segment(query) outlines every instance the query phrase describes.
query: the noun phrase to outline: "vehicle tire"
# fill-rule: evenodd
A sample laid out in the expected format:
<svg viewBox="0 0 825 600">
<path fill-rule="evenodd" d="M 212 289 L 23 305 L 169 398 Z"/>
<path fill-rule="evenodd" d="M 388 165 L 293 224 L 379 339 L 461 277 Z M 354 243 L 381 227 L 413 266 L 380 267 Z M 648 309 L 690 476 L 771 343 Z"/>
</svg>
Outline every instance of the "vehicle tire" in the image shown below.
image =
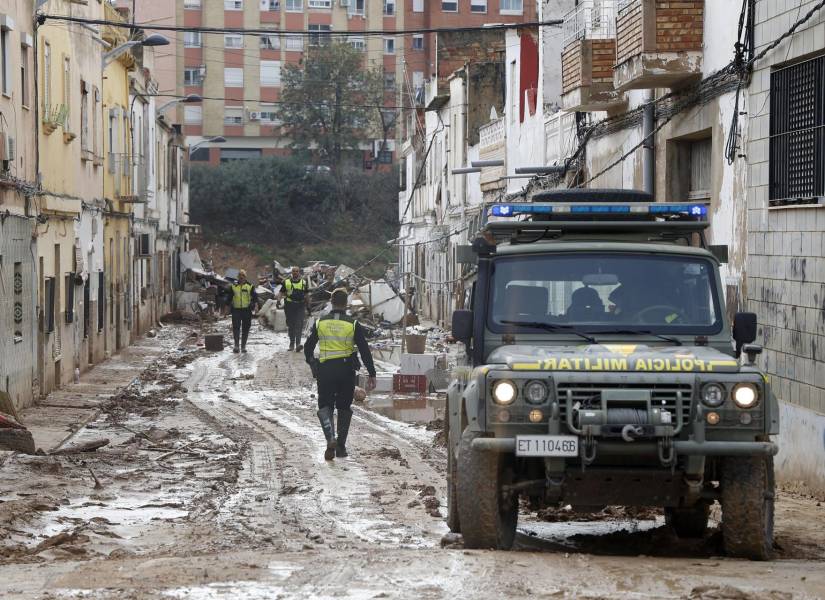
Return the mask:
<svg viewBox="0 0 825 600">
<path fill-rule="evenodd" d="M 508 550 L 512 547 L 515 537 L 518 515 L 518 496 L 515 495 L 508 499 L 502 498 L 501 489 L 504 484 L 512 480 L 512 457 L 508 454 L 472 449 L 472 441 L 482 435 L 465 429 L 461 439 L 457 461 L 457 505 L 465 548 L 490 548 L 502 550 Z"/>
<path fill-rule="evenodd" d="M 7 428 L 0 428 L 0 449 L 5 449 L 17 451 L 29 454 L 35 454 L 36 450 L 34 441 L 31 432 L 25 429 Z"/>
<path fill-rule="evenodd" d="M 702 538 L 706 532 L 707 528 L 710 511 L 710 504 L 705 501 L 699 501 L 693 507 L 679 508 L 669 507 L 665 509 L 665 518 L 666 524 L 672 528 L 675 533 L 679 538 L 692 539 Z"/>
<path fill-rule="evenodd" d="M 447 441 L 448 464 L 447 483 L 447 514 L 446 523 L 451 532 L 456 533 L 461 533 L 460 522 L 457 503 L 457 481 L 456 462 L 455 455 L 449 429 L 449 415 L 446 415 L 445 425 Z"/>
<path fill-rule="evenodd" d="M 727 555 L 755 560 L 769 560 L 772 554 L 773 542 L 775 483 L 773 467 L 773 457 L 727 457 L 722 461 L 720 481 L 721 489 L 722 523 L 723 544 Z"/>
</svg>

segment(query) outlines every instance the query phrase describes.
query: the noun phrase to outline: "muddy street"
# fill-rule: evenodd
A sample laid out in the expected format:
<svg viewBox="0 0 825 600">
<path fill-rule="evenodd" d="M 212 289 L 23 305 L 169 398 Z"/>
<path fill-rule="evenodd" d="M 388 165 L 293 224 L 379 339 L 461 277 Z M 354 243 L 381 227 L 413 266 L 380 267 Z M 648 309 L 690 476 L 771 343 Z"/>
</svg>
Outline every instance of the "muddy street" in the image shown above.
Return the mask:
<svg viewBox="0 0 825 600">
<path fill-rule="evenodd" d="M 445 535 L 445 453 L 433 428 L 391 419 L 387 412 L 356 406 L 348 458 L 325 463 L 323 438 L 315 413 L 315 387 L 302 354 L 287 352 L 287 336 L 254 327 L 247 354 L 203 351 L 200 331 L 188 325 L 170 325 L 109 362 L 97 366 L 78 384 L 50 398 L 37 414 L 41 428 L 34 428 L 42 455 L 0 452 L 0 598 L 81 598 L 412 598 L 473 597 L 785 599 L 825 597 L 825 508 L 817 499 L 781 491 L 777 508 L 777 561 L 758 563 L 724 558 L 714 529 L 704 540 L 688 542 L 675 539 L 657 511 L 635 513 L 609 508 L 593 516 L 563 512 L 522 513 L 517 552 L 466 551 Z M 75 452 L 82 444 L 105 439 L 109 443 L 94 452 Z"/>
</svg>

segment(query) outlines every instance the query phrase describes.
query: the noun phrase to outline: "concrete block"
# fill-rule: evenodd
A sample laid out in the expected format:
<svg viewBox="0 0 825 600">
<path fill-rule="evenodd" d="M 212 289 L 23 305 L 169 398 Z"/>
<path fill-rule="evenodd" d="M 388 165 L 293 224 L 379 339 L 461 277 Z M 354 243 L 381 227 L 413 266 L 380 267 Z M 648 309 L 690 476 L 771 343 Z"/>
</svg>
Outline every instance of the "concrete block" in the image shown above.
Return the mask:
<svg viewBox="0 0 825 600">
<path fill-rule="evenodd" d="M 438 359 L 440 355 L 432 353 L 426 354 L 405 354 L 401 354 L 400 367 L 400 373 L 412 375 L 424 374 L 435 369 Z"/>
</svg>

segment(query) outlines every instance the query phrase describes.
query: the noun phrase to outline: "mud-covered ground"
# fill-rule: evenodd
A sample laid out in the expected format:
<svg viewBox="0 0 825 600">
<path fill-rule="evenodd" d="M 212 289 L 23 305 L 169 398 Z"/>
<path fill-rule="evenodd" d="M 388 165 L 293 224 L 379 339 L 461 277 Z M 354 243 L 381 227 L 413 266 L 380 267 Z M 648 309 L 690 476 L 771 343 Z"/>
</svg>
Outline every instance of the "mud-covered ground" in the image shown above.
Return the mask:
<svg viewBox="0 0 825 600">
<path fill-rule="evenodd" d="M 816 499 L 781 491 L 777 508 L 777 560 L 766 564 L 724 558 L 714 529 L 703 541 L 675 540 L 656 511 L 632 512 L 611 508 L 593 516 L 562 512 L 522 513 L 517 552 L 464 551 L 458 543 L 444 548 L 444 451 L 433 427 L 399 422 L 363 407 L 357 408 L 351 432 L 350 457 L 326 464 L 315 412 L 314 385 L 301 354 L 286 352 L 286 336 L 254 328 L 248 354 L 208 353 L 199 348 L 197 332 L 184 325 L 164 328 L 153 342 L 157 357 L 134 365 L 134 380 L 107 400 L 60 448 L 69 449 L 88 441 L 107 437 L 111 443 L 93 453 L 30 456 L 0 452 L 0 598 L 68 599 L 73 598 L 422 598 L 467 597 L 772 599 L 825 597 L 825 508 Z"/>
</svg>

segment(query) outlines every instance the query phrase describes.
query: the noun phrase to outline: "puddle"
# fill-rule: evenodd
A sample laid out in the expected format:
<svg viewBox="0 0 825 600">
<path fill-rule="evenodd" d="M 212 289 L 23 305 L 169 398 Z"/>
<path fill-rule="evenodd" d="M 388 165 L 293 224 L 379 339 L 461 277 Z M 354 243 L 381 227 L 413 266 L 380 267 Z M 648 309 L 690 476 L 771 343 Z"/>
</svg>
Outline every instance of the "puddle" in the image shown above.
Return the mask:
<svg viewBox="0 0 825 600">
<path fill-rule="evenodd" d="M 435 396 L 375 396 L 367 397 L 364 407 L 381 415 L 397 421 L 416 424 L 426 424 L 437 419 L 444 417 L 446 406 L 446 398 Z"/>
</svg>

